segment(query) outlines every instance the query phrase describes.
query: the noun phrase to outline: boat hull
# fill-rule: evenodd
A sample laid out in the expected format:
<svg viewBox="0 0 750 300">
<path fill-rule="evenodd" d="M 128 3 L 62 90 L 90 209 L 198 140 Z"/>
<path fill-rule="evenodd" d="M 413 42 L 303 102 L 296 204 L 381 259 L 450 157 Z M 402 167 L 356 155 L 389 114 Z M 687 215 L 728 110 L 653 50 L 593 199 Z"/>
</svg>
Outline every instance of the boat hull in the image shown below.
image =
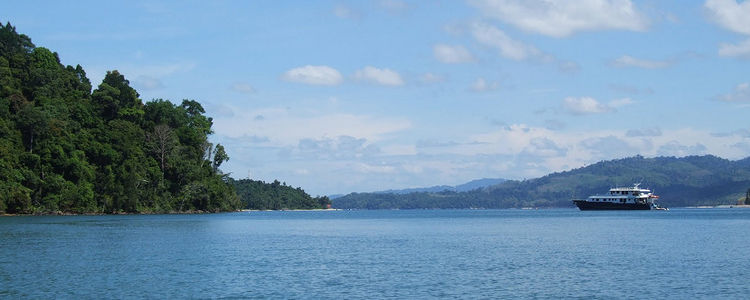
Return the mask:
<svg viewBox="0 0 750 300">
<path fill-rule="evenodd" d="M 583 200 L 575 200 L 573 201 L 580 210 L 644 210 L 650 210 L 653 206 L 649 203 L 620 203 L 598 202 L 591 202 Z"/>
</svg>

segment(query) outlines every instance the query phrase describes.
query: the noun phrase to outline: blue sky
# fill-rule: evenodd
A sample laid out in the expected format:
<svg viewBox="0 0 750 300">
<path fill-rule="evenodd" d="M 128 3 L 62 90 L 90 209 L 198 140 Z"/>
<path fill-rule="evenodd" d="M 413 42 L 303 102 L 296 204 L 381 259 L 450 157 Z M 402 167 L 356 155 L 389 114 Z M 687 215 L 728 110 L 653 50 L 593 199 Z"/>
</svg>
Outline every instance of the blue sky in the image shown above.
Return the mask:
<svg viewBox="0 0 750 300">
<path fill-rule="evenodd" d="M 214 119 L 213 141 L 226 145 L 230 159 L 221 169 L 235 177 L 283 181 L 318 195 L 460 183 L 479 178 L 532 178 L 605 160 L 637 155 L 649 157 L 711 154 L 730 159 L 748 157 L 750 143 L 750 1 L 718 0 L 696 1 L 629 1 L 625 0 L 545 1 L 498 0 L 452 1 L 49 1 L 0 1 L 0 22 L 10 21 L 20 32 L 29 35 L 35 44 L 58 52 L 63 64 L 82 65 L 96 86 L 108 70 L 120 70 L 146 101 L 161 97 L 178 103 L 185 98 L 199 100 Z"/>
</svg>

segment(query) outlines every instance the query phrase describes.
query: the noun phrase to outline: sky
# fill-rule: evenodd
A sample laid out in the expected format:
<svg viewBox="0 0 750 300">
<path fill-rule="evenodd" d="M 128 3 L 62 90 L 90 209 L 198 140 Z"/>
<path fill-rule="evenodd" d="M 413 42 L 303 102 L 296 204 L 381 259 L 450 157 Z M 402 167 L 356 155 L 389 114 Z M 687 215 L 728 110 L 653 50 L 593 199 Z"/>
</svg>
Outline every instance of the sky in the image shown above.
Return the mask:
<svg viewBox="0 0 750 300">
<path fill-rule="evenodd" d="M 18 31 L 31 37 L 35 45 L 56 51 L 64 65 L 80 64 L 96 87 L 108 70 L 120 70 L 145 102 L 162 98 L 179 104 L 185 98 L 201 102 L 214 123 L 211 141 L 225 146 L 230 158 L 221 168 L 232 177 L 271 181 L 276 179 L 318 196 L 437 185 L 455 185 L 481 178 L 529 179 L 602 161 L 633 156 L 681 156 L 710 154 L 733 160 L 747 157 L 750 150 L 750 1 L 719 0 L 693 1 L 582 0 L 352 1 L 30 1 L 0 1 L 0 22 L 10 22 Z"/>
</svg>

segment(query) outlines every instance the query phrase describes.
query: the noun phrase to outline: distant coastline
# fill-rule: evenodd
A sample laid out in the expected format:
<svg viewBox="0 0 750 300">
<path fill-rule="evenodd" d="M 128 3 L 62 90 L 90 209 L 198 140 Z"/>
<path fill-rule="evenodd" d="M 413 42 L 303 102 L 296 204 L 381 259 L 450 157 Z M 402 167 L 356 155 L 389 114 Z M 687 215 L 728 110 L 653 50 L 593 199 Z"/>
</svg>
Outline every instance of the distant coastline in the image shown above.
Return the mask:
<svg viewBox="0 0 750 300">
<path fill-rule="evenodd" d="M 268 210 L 248 209 L 243 209 L 239 211 L 241 212 L 259 212 L 280 211 L 296 211 L 294 212 L 301 211 L 341 211 L 342 209 L 331 208 L 327 208 L 325 209 L 282 209 L 274 210 L 268 209 Z"/>
<path fill-rule="evenodd" d="M 750 205 L 717 205 L 713 206 L 689 206 L 684 208 L 698 209 L 715 208 L 750 208 Z"/>
</svg>

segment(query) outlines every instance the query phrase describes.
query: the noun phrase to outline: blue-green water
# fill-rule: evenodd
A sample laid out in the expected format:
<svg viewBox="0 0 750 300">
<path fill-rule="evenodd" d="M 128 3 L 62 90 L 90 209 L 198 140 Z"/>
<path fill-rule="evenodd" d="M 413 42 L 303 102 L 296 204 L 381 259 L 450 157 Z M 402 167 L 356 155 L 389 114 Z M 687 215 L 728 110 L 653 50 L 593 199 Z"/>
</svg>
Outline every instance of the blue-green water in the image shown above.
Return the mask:
<svg viewBox="0 0 750 300">
<path fill-rule="evenodd" d="M 750 293 L 750 209 L 675 209 L 668 211 L 586 212 L 569 209 L 528 211 L 524 210 L 468 210 L 253 212 L 205 215 L 83 216 L 13 217 L 0 218 L 0 298 L 432 298 L 677 298 L 746 298 Z"/>
</svg>

